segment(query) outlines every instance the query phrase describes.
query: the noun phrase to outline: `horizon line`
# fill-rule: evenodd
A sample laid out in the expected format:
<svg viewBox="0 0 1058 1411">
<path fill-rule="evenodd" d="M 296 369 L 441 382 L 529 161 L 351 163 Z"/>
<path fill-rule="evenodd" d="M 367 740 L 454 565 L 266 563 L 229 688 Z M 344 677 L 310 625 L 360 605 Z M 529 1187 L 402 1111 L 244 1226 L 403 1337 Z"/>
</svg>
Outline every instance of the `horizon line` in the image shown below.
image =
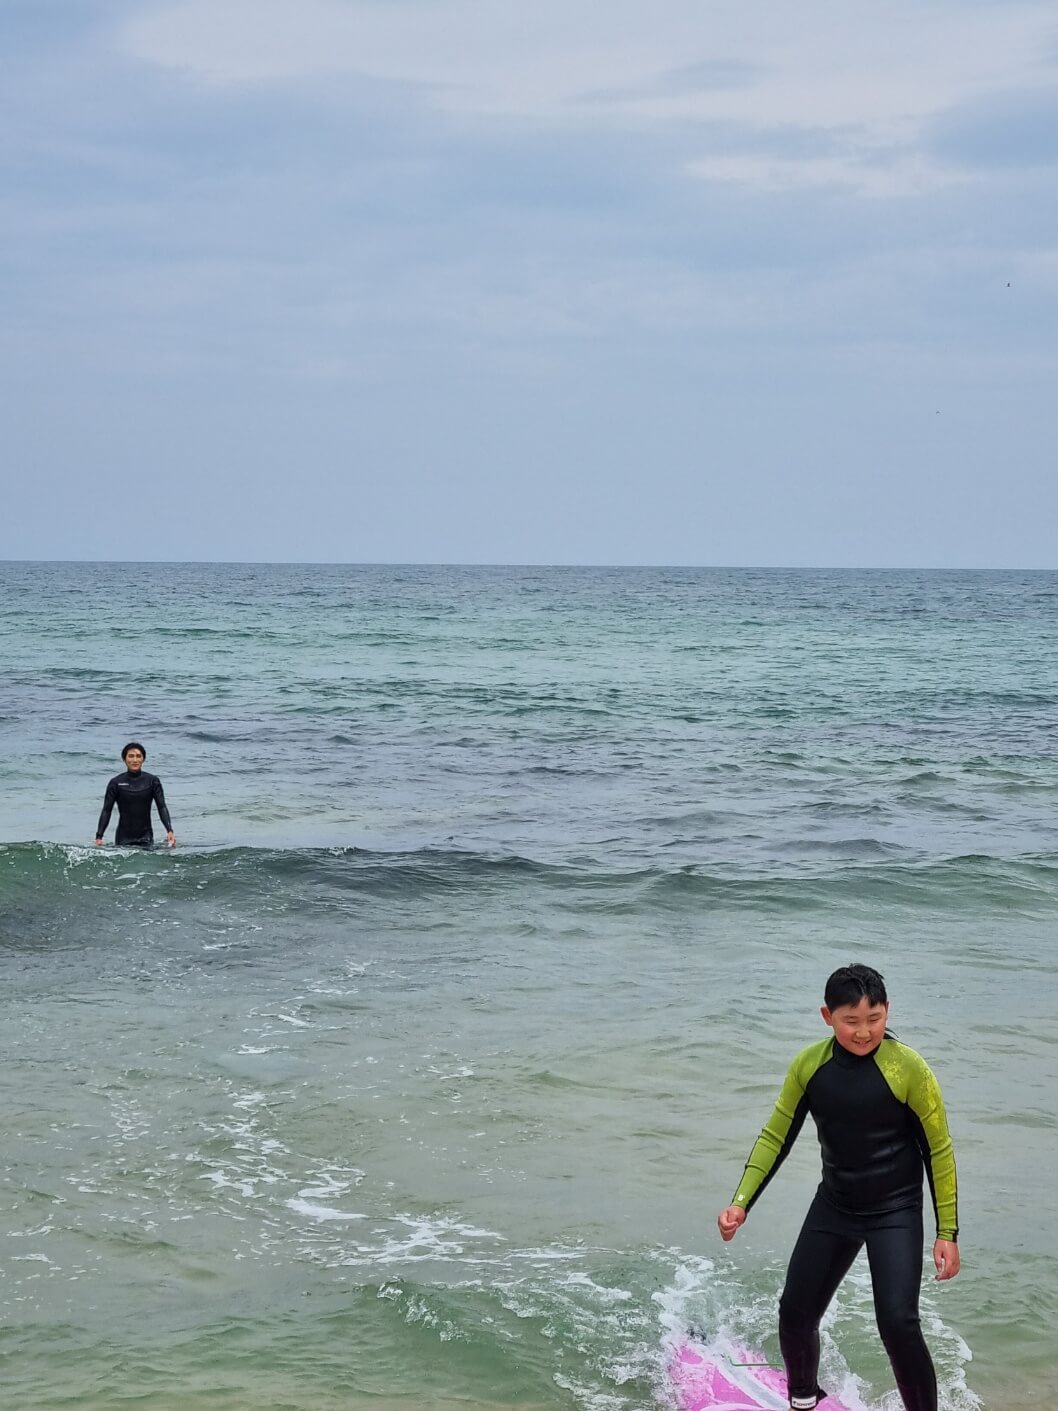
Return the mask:
<svg viewBox="0 0 1058 1411">
<path fill-rule="evenodd" d="M 900 564 L 714 563 L 574 561 L 401 560 L 255 559 L 199 558 L 177 559 L 61 558 L 2 557 L 0 565 L 117 565 L 155 567 L 209 566 L 226 567 L 424 568 L 446 568 L 578 570 L 591 569 L 629 570 L 666 570 L 716 572 L 744 571 L 751 572 L 857 572 L 876 573 L 899 572 L 952 573 L 1058 573 L 1058 566 L 965 564 L 961 565 Z"/>
</svg>

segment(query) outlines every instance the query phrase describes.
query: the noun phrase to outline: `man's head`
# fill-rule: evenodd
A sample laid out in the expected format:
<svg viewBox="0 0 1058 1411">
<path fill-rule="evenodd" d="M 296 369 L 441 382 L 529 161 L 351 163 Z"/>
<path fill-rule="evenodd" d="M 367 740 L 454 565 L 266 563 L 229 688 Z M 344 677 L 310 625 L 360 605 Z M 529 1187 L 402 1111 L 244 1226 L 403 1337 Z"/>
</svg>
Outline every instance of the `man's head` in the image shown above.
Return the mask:
<svg viewBox="0 0 1058 1411">
<path fill-rule="evenodd" d="M 821 1010 L 822 1018 L 834 1031 L 837 1042 L 849 1052 L 864 1056 L 874 1051 L 884 1039 L 889 1009 L 889 1003 L 884 981 L 880 973 L 868 966 L 854 964 L 837 969 L 827 980 L 825 990 L 825 1003 Z"/>
<path fill-rule="evenodd" d="M 133 741 L 125 745 L 121 752 L 121 756 L 129 772 L 136 773 L 142 768 L 146 757 L 146 751 L 142 744 Z"/>
</svg>

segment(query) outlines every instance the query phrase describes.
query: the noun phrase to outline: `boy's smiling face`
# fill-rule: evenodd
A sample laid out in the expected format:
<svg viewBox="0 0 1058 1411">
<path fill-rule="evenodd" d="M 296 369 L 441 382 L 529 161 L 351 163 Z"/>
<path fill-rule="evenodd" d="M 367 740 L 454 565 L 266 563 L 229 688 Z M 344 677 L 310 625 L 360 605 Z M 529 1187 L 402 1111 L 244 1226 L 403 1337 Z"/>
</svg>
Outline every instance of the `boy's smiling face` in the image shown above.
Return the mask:
<svg viewBox="0 0 1058 1411">
<path fill-rule="evenodd" d="M 834 1031 L 837 1042 L 846 1050 L 857 1055 L 864 1056 L 874 1051 L 881 1043 L 884 1037 L 890 1004 L 872 1004 L 867 996 L 862 996 L 858 1003 L 842 1005 L 831 1010 L 824 1006 L 820 1011 L 824 1020 Z"/>
</svg>

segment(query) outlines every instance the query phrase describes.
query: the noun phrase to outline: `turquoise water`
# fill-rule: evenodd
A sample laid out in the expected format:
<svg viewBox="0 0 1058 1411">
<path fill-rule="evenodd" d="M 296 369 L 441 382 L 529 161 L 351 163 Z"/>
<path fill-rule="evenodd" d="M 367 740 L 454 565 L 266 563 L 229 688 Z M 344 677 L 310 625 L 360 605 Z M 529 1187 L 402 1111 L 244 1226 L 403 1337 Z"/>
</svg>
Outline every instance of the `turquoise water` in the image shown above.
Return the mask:
<svg viewBox="0 0 1058 1411">
<path fill-rule="evenodd" d="M 689 1323 L 776 1349 L 772 1322 L 784 1261 L 819 1168 L 809 1131 L 735 1243 L 722 1246 L 714 1228 L 793 1051 L 820 1034 L 819 989 L 828 970 L 854 957 L 876 962 L 890 979 L 894 1030 L 928 1056 L 943 1082 L 959 1154 L 964 1272 L 952 1285 L 926 1285 L 925 1308 L 947 1408 L 1012 1408 L 1049 1389 L 1058 1295 L 1058 1220 L 1050 1169 L 1058 1123 L 1055 922 L 1058 917 L 1058 575 L 0 564 L 0 1080 L 5 1118 L 0 1338 L 11 1406 L 247 1408 L 536 1407 L 621 1411 L 666 1405 L 665 1342 Z M 121 743 L 136 737 L 165 783 L 180 847 L 148 856 L 91 848 L 96 816 Z M 863 1270 L 856 1266 L 827 1331 L 826 1376 L 854 1407 L 894 1408 Z"/>
</svg>

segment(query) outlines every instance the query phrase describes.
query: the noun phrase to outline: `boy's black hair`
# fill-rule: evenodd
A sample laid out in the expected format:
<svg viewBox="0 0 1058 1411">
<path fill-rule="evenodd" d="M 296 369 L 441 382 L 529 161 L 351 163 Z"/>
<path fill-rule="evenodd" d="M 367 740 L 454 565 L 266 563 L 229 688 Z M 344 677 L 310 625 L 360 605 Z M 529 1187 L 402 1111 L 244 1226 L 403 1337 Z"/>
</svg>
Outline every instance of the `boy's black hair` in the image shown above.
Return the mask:
<svg viewBox="0 0 1058 1411">
<path fill-rule="evenodd" d="M 856 1005 L 865 995 L 872 1006 L 886 1004 L 888 1000 L 884 979 L 880 973 L 871 967 L 860 964 L 852 964 L 835 970 L 827 980 L 825 988 L 825 1005 L 831 1011 L 844 1005 Z"/>
<path fill-rule="evenodd" d="M 146 751 L 143 745 L 136 741 L 131 741 L 123 747 L 121 754 L 121 759 L 125 760 L 129 751 L 135 749 L 140 751 L 145 761 L 146 757 Z"/>
</svg>

